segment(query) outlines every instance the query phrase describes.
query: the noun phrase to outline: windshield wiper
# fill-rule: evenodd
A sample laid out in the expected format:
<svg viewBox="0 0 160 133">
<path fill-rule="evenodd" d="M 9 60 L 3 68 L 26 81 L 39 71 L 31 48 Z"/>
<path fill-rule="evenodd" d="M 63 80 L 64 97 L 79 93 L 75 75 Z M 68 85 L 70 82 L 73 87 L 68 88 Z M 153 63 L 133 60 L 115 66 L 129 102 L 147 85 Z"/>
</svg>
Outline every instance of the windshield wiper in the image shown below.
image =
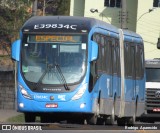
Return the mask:
<svg viewBox="0 0 160 133">
<path fill-rule="evenodd" d="M 36 84 L 36 86 L 34 88 L 35 91 L 39 86 L 45 76 L 53 67 L 53 66 L 54 65 L 50 64 L 48 65 L 47 66 L 47 67 L 41 76 Z M 56 67 L 59 74 L 63 83 L 64 87 L 66 90 L 70 90 L 70 88 L 68 86 L 64 76 L 59 65 L 60 64 L 55 64 L 55 68 Z"/>
<path fill-rule="evenodd" d="M 34 88 L 35 91 L 39 86 L 46 74 L 47 73 L 54 67 L 52 66 L 54 65 L 50 64 L 48 65 L 47 66 L 47 67 L 39 79 Z"/>
<path fill-rule="evenodd" d="M 60 64 L 55 63 L 55 65 L 59 73 L 59 74 L 61 77 L 64 87 L 66 90 L 70 90 L 70 88 L 68 86 L 64 76 L 59 65 Z"/>
</svg>

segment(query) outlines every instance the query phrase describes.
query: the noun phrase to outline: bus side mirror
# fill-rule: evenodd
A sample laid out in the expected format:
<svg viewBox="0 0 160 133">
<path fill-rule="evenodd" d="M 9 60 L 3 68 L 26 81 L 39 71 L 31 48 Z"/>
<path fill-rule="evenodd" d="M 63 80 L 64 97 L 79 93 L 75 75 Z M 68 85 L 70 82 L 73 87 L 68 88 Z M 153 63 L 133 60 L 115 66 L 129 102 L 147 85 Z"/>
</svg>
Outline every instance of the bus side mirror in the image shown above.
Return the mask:
<svg viewBox="0 0 160 133">
<path fill-rule="evenodd" d="M 11 47 L 12 53 L 12 59 L 17 60 L 15 61 L 19 61 L 20 57 L 20 40 L 16 40 L 16 41 L 12 43 L 12 49 Z"/>
<path fill-rule="evenodd" d="M 91 42 L 91 48 L 92 48 L 90 61 L 93 61 L 97 59 L 98 55 L 98 44 L 96 42 L 92 41 Z"/>
</svg>

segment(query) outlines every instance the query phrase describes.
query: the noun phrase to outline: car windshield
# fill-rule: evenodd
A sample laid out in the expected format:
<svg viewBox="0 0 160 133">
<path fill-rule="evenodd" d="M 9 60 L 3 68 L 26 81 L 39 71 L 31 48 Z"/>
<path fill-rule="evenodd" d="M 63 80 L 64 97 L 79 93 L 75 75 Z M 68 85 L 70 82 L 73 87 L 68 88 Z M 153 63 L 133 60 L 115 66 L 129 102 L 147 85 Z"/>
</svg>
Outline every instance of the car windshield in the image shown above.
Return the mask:
<svg viewBox="0 0 160 133">
<path fill-rule="evenodd" d="M 160 82 L 160 69 L 158 68 L 146 68 L 146 81 L 149 82 Z"/>
<path fill-rule="evenodd" d="M 21 63 L 21 68 L 23 75 L 23 76 L 27 81 L 35 83 L 50 84 L 55 85 L 60 84 L 64 84 L 64 80 L 67 84 L 70 84 L 78 82 L 82 79 L 84 75 L 86 70 L 87 40 L 87 35 L 25 35 L 22 42 Z"/>
</svg>

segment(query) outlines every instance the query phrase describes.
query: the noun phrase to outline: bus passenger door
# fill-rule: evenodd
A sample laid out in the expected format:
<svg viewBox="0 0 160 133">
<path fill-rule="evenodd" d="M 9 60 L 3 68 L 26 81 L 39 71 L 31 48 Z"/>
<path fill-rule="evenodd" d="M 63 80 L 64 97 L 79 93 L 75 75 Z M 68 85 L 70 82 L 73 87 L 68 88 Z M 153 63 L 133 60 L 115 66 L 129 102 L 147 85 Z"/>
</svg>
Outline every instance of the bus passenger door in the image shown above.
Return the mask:
<svg viewBox="0 0 160 133">
<path fill-rule="evenodd" d="M 110 79 L 111 83 L 110 90 L 110 96 L 114 98 L 114 92 L 116 92 L 116 96 L 120 96 L 120 77 L 119 79 L 120 71 L 120 57 L 119 48 L 118 41 L 115 39 L 112 40 L 111 51 L 111 59 L 110 57 L 111 63 L 110 68 L 111 72 L 111 76 Z"/>
<path fill-rule="evenodd" d="M 119 99 L 121 95 L 121 81 L 120 76 L 121 78 L 121 72 L 120 59 L 120 47 L 117 39 L 116 42 L 116 67 L 117 75 L 117 79 L 116 83 L 117 81 L 116 90 L 116 94 L 118 95 L 116 95 Z"/>
<path fill-rule="evenodd" d="M 109 70 L 108 68 L 109 72 L 109 79 L 108 77 L 107 82 L 108 88 L 107 86 L 108 90 L 108 96 L 111 97 L 113 96 L 113 83 L 114 85 L 113 80 L 113 71 L 114 61 L 113 57 L 114 53 L 114 45 L 112 44 L 112 40 L 108 40 L 108 47 L 109 45 L 108 52 L 109 59 L 108 62 L 109 60 L 108 64 Z"/>
</svg>

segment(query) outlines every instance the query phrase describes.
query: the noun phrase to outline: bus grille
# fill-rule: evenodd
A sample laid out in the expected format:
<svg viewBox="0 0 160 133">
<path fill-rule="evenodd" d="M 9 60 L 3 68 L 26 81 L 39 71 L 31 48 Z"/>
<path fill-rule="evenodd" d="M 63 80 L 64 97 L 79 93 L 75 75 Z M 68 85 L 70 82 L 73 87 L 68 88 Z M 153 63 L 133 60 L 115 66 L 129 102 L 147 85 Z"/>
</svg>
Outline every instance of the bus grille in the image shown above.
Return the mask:
<svg viewBox="0 0 160 133">
<path fill-rule="evenodd" d="M 155 95 L 157 91 L 160 91 L 160 89 L 151 88 L 147 88 L 146 91 L 145 107 L 145 108 L 147 111 L 147 113 L 157 113 L 152 110 L 155 109 L 159 108 L 160 110 L 160 96 L 158 99 Z"/>
</svg>

